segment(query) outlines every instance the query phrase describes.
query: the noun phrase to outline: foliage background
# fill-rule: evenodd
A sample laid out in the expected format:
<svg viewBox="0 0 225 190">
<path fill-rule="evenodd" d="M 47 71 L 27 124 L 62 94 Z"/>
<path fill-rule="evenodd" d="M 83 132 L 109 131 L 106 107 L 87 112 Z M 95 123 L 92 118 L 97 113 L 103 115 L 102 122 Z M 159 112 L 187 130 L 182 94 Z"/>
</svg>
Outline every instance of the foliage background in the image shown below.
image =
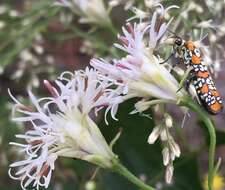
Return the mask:
<svg viewBox="0 0 225 190">
<path fill-rule="evenodd" d="M 10 88 L 15 96 L 18 96 L 25 100 L 27 96 L 26 89 L 32 87 L 38 96 L 43 96 L 47 93 L 42 84 L 43 79 L 54 80 L 63 70 L 70 70 L 81 69 L 88 65 L 89 59 L 94 56 L 111 57 L 118 57 L 119 53 L 111 46 L 116 39 L 107 29 L 97 29 L 90 26 L 78 23 L 78 18 L 67 9 L 52 6 L 52 0 L 39 1 L 13 0 L 2 0 L 0 4 L 0 102 L 1 106 L 0 113 L 0 190 L 7 190 L 19 189 L 19 183 L 10 179 L 7 174 L 8 165 L 18 158 L 16 150 L 7 144 L 13 140 L 16 133 L 23 131 L 23 127 L 11 122 L 10 118 L 12 102 L 8 96 L 7 89 Z M 121 137 L 113 149 L 120 157 L 123 163 L 135 174 L 148 183 L 153 184 L 160 189 L 167 190 L 201 190 L 204 177 L 207 171 L 207 164 L 208 136 L 197 119 L 192 114 L 187 120 L 184 128 L 180 128 L 182 116 L 176 108 L 170 108 L 175 124 L 174 134 L 182 149 L 182 157 L 175 162 L 175 173 L 173 185 L 169 186 L 164 183 L 164 168 L 162 163 L 161 148 L 159 142 L 151 146 L 147 144 L 147 138 L 154 125 L 153 119 L 137 115 L 128 115 L 133 109 L 133 100 L 121 105 L 118 114 L 119 122 L 109 120 L 111 126 L 106 126 L 101 117 L 96 118 L 105 137 L 109 142 L 122 127 L 123 132 Z M 57 163 L 50 189 L 59 190 L 63 189 L 70 190 L 77 189 L 84 190 L 137 190 L 137 188 L 118 175 L 101 169 L 95 175 L 96 167 L 80 160 L 74 160 L 61 158 Z M 213 118 L 218 128 L 217 157 L 225 158 L 225 132 L 224 128 L 225 116 L 223 113 Z M 224 25 L 224 21 L 206 9 L 204 0 L 197 3 L 206 12 L 202 15 L 190 15 L 190 20 L 183 20 L 185 27 L 190 30 L 194 24 L 190 22 L 192 18 L 199 21 L 211 18 Z M 113 22 L 119 33 L 126 20 L 132 12 L 125 12 L 122 5 L 113 9 L 111 16 Z M 221 68 L 216 81 L 217 87 L 225 98 L 225 64 L 223 59 L 221 63 Z M 179 6 L 183 7 L 193 1 L 180 1 Z M 221 165 L 220 172 L 224 177 L 224 160 Z M 164 6 L 178 2 L 172 1 L 163 1 Z M 144 1 L 137 1 L 136 5 L 143 7 Z M 224 47 L 224 35 L 218 42 Z M 225 6 L 225 3 L 220 6 Z"/>
</svg>

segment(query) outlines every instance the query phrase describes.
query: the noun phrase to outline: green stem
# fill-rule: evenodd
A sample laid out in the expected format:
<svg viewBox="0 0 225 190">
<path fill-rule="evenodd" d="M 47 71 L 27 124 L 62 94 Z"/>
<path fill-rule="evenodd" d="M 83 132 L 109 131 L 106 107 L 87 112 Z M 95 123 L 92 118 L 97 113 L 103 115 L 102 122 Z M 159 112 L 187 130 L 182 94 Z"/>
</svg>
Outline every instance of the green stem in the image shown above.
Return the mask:
<svg viewBox="0 0 225 190">
<path fill-rule="evenodd" d="M 116 159 L 114 160 L 113 161 L 113 170 L 126 178 L 131 182 L 137 186 L 142 190 L 154 190 L 156 189 L 152 187 L 147 185 L 142 181 L 135 176 L 126 168 Z"/>
<path fill-rule="evenodd" d="M 209 155 L 209 164 L 208 181 L 208 186 L 209 190 L 213 190 L 212 187 L 214 175 L 214 160 L 215 156 L 216 140 L 216 135 L 214 127 L 211 120 L 210 119 L 209 115 L 197 104 L 192 101 L 192 100 L 187 98 L 187 99 L 182 100 L 179 104 L 182 106 L 184 106 L 188 107 L 195 112 L 196 112 L 201 119 L 204 123 L 208 130 L 210 137 Z"/>
<path fill-rule="evenodd" d="M 145 104 L 149 106 L 149 107 L 154 105 L 161 104 L 171 103 L 175 103 L 176 102 L 172 100 L 162 99 L 158 99 L 156 100 L 151 100 L 146 102 Z"/>
<path fill-rule="evenodd" d="M 112 32 L 110 33 L 114 36 L 112 37 L 117 37 L 118 33 L 117 29 L 115 28 L 111 21 L 105 25 L 103 25 L 103 29 L 104 28 L 110 32 Z"/>
</svg>

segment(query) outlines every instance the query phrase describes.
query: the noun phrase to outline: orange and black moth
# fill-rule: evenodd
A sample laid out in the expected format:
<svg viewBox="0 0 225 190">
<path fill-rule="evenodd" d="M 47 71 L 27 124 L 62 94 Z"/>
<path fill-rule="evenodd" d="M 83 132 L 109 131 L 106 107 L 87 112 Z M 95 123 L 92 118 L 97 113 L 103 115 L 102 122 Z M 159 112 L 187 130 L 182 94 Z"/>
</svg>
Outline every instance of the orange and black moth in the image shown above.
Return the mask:
<svg viewBox="0 0 225 190">
<path fill-rule="evenodd" d="M 212 114 L 217 114 L 221 112 L 223 108 L 223 102 L 221 97 L 219 93 L 216 88 L 208 69 L 208 68 L 204 63 L 203 65 L 202 55 L 201 51 L 198 49 L 192 41 L 186 41 L 179 37 L 176 37 L 174 43 L 174 50 L 178 55 L 179 59 L 179 63 L 181 63 L 185 65 L 188 70 L 190 70 L 188 77 L 187 77 L 185 86 L 188 91 L 190 84 L 193 84 L 199 99 L 201 103 L 208 112 Z"/>
</svg>

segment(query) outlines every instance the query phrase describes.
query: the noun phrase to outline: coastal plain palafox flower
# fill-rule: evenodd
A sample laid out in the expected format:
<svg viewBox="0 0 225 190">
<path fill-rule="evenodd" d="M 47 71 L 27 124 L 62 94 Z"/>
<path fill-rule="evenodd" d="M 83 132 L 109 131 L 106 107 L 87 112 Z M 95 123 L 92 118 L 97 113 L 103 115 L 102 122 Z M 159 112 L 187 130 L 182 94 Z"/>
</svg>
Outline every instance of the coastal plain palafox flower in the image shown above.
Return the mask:
<svg viewBox="0 0 225 190">
<path fill-rule="evenodd" d="M 32 108 L 21 103 L 10 94 L 16 104 L 13 111 L 13 120 L 17 122 L 29 122 L 32 127 L 27 130 L 25 134 L 16 135 L 16 137 L 25 141 L 25 143 L 21 143 L 11 142 L 10 144 L 18 147 L 25 156 L 24 160 L 16 162 L 10 165 L 9 174 L 12 178 L 21 181 L 21 187 L 24 189 L 31 187 L 38 189 L 43 186 L 47 188 L 51 178 L 52 172 L 55 168 L 55 161 L 61 156 L 81 159 L 102 166 L 100 167 L 111 168 L 111 159 L 115 156 L 111 149 L 107 144 L 99 129 L 89 116 L 89 114 L 92 110 L 96 112 L 102 108 L 111 109 L 111 114 L 114 118 L 117 107 L 121 100 L 120 95 L 120 88 L 109 89 L 111 82 L 107 80 L 94 70 L 88 68 L 84 71 L 78 71 L 74 74 L 68 72 L 61 75 L 59 80 L 55 81 L 57 88 L 51 85 L 48 81 L 44 81 L 45 85 L 52 96 L 38 99 L 29 91 L 29 98 L 33 104 Z"/>
</svg>

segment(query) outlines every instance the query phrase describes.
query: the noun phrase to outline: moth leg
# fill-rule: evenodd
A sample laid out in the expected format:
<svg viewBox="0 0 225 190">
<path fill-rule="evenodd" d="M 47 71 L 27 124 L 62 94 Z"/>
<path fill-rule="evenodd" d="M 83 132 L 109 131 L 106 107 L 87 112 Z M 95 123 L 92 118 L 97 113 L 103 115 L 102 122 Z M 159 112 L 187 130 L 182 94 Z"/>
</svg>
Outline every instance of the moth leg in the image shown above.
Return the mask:
<svg viewBox="0 0 225 190">
<path fill-rule="evenodd" d="M 173 52 L 172 52 L 167 59 L 166 59 L 162 62 L 161 62 L 158 64 L 163 64 L 167 62 L 174 54 Z"/>
<path fill-rule="evenodd" d="M 172 69 L 178 65 L 180 65 L 185 64 L 183 62 L 183 58 L 179 57 L 178 59 L 180 60 L 175 60 L 177 61 L 172 64 Z"/>
<path fill-rule="evenodd" d="M 187 92 L 188 90 L 190 85 L 196 77 L 196 76 L 193 70 L 191 69 L 187 69 L 187 70 L 184 75 L 179 84 L 179 87 L 177 91 L 178 92 L 184 87 Z"/>
<path fill-rule="evenodd" d="M 196 79 L 196 76 L 194 72 L 191 72 L 187 78 L 184 85 L 186 91 L 188 91 L 191 83 Z"/>
</svg>

